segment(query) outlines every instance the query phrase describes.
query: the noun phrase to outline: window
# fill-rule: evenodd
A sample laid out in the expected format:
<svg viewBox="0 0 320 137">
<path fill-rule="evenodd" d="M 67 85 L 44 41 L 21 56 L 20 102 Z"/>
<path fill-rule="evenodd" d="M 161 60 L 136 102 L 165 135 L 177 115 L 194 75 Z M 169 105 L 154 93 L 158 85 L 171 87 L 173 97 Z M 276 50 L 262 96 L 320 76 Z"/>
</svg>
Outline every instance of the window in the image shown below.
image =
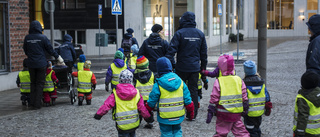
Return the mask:
<svg viewBox="0 0 320 137">
<path fill-rule="evenodd" d="M 317 10 L 318 8 L 318 0 L 307 0 L 307 10 Z"/>
<path fill-rule="evenodd" d="M 243 29 L 244 19 L 243 12 L 244 14 L 244 9 L 243 0 L 237 0 L 237 12 L 236 10 L 237 15 L 238 15 L 236 19 L 236 23 L 240 22 L 239 23 L 239 29 Z M 237 25 L 236 27 L 238 30 L 238 24 L 235 25 Z"/>
<path fill-rule="evenodd" d="M 84 9 L 85 7 L 86 1 L 84 0 L 61 0 L 60 3 L 61 10 L 62 9 Z"/>
<path fill-rule="evenodd" d="M 267 0 L 267 29 L 293 29 L 294 13 L 294 0 Z M 258 28 L 258 18 L 259 14 L 258 7 L 258 0 L 256 0 L 255 9 L 256 14 L 255 18 L 256 16 L 255 22 L 256 20 L 256 28 Z"/>
<path fill-rule="evenodd" d="M 4 3 L 0 3 L 0 72 L 3 71 L 8 71 L 9 68 L 8 63 L 9 62 L 8 59 L 7 55 L 9 51 L 8 51 L 10 47 L 9 48 L 8 39 L 8 33 L 7 33 L 9 28 L 7 27 L 8 23 L 7 14 L 9 14 L 5 11 L 8 11 L 8 4 Z"/>
<path fill-rule="evenodd" d="M 220 17 L 218 13 L 218 4 L 222 4 L 222 1 L 220 0 L 213 0 L 213 35 L 220 35 Z"/>
<path fill-rule="evenodd" d="M 73 38 L 72 43 L 77 44 L 86 44 L 86 31 L 80 30 L 63 30 L 62 32 L 62 36 L 61 34 L 62 38 L 61 37 L 62 41 L 64 36 L 66 34 L 68 34 Z"/>
<path fill-rule="evenodd" d="M 227 34 L 231 33 L 232 29 L 232 19 L 234 15 L 233 14 L 233 7 L 232 9 L 233 5 L 233 0 L 226 0 L 226 34 Z"/>
<path fill-rule="evenodd" d="M 208 17 L 209 19 L 208 14 L 208 0 L 204 0 L 203 7 L 203 13 L 204 11 L 203 15 L 203 19 L 204 33 L 207 37 L 208 35 Z"/>
</svg>

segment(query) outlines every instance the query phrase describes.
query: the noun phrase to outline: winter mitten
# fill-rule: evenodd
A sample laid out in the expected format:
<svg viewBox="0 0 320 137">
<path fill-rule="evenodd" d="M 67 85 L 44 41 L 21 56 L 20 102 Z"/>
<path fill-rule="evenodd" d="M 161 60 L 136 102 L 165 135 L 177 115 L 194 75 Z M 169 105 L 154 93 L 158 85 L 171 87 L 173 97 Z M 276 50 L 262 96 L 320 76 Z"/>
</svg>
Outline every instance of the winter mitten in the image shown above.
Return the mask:
<svg viewBox="0 0 320 137">
<path fill-rule="evenodd" d="M 243 111 L 241 115 L 244 116 L 246 116 L 248 113 L 249 106 L 249 102 L 248 101 L 244 101 L 243 104 Z"/>
<path fill-rule="evenodd" d="M 63 63 L 64 62 L 63 58 L 59 55 L 57 59 L 59 63 Z"/>
<path fill-rule="evenodd" d="M 209 89 L 208 88 L 208 82 L 203 84 L 205 85 L 204 86 L 205 90 Z"/>
<path fill-rule="evenodd" d="M 201 74 L 205 76 L 208 76 L 209 71 L 205 70 L 201 70 Z"/>
<path fill-rule="evenodd" d="M 150 112 L 152 112 L 154 108 L 151 108 L 146 101 L 145 105 L 146 109 Z"/>
<path fill-rule="evenodd" d="M 212 118 L 215 114 L 216 113 L 216 109 L 213 105 L 209 105 L 208 107 L 208 111 L 206 123 L 209 124 L 211 122 Z"/>
<path fill-rule="evenodd" d="M 96 84 L 92 85 L 93 90 L 97 89 L 96 88 Z"/>
<path fill-rule="evenodd" d="M 108 93 L 109 91 L 108 84 L 105 84 L 105 89 Z"/>
<path fill-rule="evenodd" d="M 61 88 L 61 86 L 59 82 L 56 83 L 57 88 Z"/>
<path fill-rule="evenodd" d="M 194 118 L 194 104 L 192 101 L 189 105 L 185 105 L 185 107 L 187 111 L 187 117 L 190 121 L 191 120 Z"/>
<path fill-rule="evenodd" d="M 101 115 L 95 114 L 94 117 L 96 120 L 99 120 L 103 117 Z"/>
<path fill-rule="evenodd" d="M 148 118 L 144 120 L 148 123 L 150 123 L 154 122 L 154 120 L 153 116 L 148 117 L 150 118 Z"/>
<path fill-rule="evenodd" d="M 266 102 L 265 104 L 265 108 L 266 112 L 265 110 L 265 115 L 268 116 L 271 114 L 272 103 L 270 102 Z"/>
</svg>

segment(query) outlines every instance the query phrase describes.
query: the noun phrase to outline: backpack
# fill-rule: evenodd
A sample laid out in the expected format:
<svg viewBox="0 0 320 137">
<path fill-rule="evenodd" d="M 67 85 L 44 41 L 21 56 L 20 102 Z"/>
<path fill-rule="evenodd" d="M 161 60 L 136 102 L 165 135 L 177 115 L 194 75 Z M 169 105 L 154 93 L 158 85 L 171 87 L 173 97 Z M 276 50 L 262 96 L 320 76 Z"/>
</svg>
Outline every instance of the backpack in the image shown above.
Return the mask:
<svg viewBox="0 0 320 137">
<path fill-rule="evenodd" d="M 123 50 L 125 51 L 129 51 L 130 52 L 132 44 L 132 38 L 128 38 L 130 39 L 125 39 L 122 41 L 121 48 L 125 49 Z"/>
</svg>

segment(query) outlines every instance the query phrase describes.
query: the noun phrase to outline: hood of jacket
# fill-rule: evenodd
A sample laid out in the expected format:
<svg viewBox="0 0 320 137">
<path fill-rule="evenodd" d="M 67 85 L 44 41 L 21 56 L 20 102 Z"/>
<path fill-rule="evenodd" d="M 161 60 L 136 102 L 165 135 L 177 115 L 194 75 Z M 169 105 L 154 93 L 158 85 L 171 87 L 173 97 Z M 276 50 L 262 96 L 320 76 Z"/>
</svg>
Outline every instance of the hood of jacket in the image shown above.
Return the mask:
<svg viewBox="0 0 320 137">
<path fill-rule="evenodd" d="M 165 74 L 164 74 L 159 78 L 156 79 L 157 83 L 162 87 L 167 90 L 171 92 L 172 91 L 174 91 L 178 89 L 182 83 L 181 81 L 182 81 L 180 77 L 176 74 L 172 72 L 169 73 Z"/>
<path fill-rule="evenodd" d="M 184 13 L 179 21 L 180 25 L 179 29 L 180 28 L 192 28 L 190 27 L 194 28 L 196 27 L 195 16 L 196 15 L 192 12 L 187 11 L 187 12 Z"/>
<path fill-rule="evenodd" d="M 219 69 L 221 72 L 223 76 L 230 75 L 234 75 L 234 69 L 235 71 L 234 64 L 234 59 L 232 55 L 225 54 L 221 56 L 218 59 L 218 65 Z"/>
<path fill-rule="evenodd" d="M 124 36 L 124 38 L 128 39 L 133 37 L 131 33 L 125 33 Z"/>
<path fill-rule="evenodd" d="M 114 59 L 113 62 L 118 68 L 121 68 L 125 65 L 124 60 L 120 59 Z"/>
<path fill-rule="evenodd" d="M 320 87 L 317 87 L 313 89 L 303 89 L 299 90 L 299 92 L 298 93 L 305 97 L 307 99 L 311 102 L 317 107 L 320 107 Z"/>
<path fill-rule="evenodd" d="M 63 40 L 63 42 L 71 42 L 72 38 L 69 34 L 65 34 L 67 35 L 64 35 Z"/>
<path fill-rule="evenodd" d="M 138 80 L 139 80 L 139 82 L 143 84 L 148 82 L 150 79 L 152 75 L 152 71 L 148 69 L 142 69 L 144 70 L 138 69 L 136 69 L 134 73 L 134 78 Z"/>
<path fill-rule="evenodd" d="M 162 39 L 160 36 L 160 34 L 156 33 L 151 33 L 148 40 L 149 44 L 153 45 L 154 44 L 160 44 L 160 43 Z"/>
<path fill-rule="evenodd" d="M 248 76 L 245 76 L 245 78 L 243 80 L 248 89 L 254 94 L 258 94 L 263 90 L 261 89 L 253 89 L 252 87 L 256 86 L 260 86 L 262 87 L 264 83 L 264 80 L 262 79 L 257 75 L 252 75 Z"/>
<path fill-rule="evenodd" d="M 30 23 L 29 34 L 42 34 L 42 27 L 39 21 L 35 20 L 36 21 L 33 21 Z"/>
<path fill-rule="evenodd" d="M 116 93 L 118 97 L 122 100 L 130 100 L 134 98 L 136 96 L 137 92 L 136 88 L 131 84 L 127 83 L 121 83 L 117 85 L 116 88 Z"/>
</svg>

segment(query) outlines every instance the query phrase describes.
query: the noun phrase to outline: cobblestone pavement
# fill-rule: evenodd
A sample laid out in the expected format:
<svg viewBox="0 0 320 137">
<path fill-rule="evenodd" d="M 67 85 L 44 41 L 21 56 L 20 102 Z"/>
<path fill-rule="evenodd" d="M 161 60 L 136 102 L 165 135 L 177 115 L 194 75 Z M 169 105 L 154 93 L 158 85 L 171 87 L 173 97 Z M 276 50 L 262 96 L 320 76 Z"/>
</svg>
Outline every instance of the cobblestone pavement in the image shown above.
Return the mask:
<svg viewBox="0 0 320 137">
<path fill-rule="evenodd" d="M 118 136 L 112 116 L 111 111 L 100 120 L 96 120 L 92 117 L 110 94 L 110 92 L 103 91 L 103 87 L 101 86 L 94 91 L 92 105 L 76 106 L 78 105 L 69 105 L 69 98 L 58 98 L 58 102 L 57 106 L 45 107 L 39 110 L 31 110 L 23 111 L 18 113 L 0 116 L 0 135 L 3 136 L 113 136 Z M 267 64 L 267 88 L 270 94 L 273 105 L 272 113 L 269 117 L 263 116 L 263 121 L 261 127 L 263 137 L 287 137 L 292 136 L 294 103 L 295 97 L 300 86 L 300 78 L 305 70 L 305 54 L 308 44 L 308 40 L 297 40 L 295 41 L 288 41 L 268 49 Z M 215 78 L 209 78 L 209 89 L 203 92 L 203 98 L 201 101 L 201 106 L 199 110 L 199 114 L 196 121 L 191 122 L 185 121 L 181 124 L 184 137 L 207 137 L 212 136 L 215 132 L 215 117 L 209 125 L 205 123 L 207 111 L 206 110 L 209 103 L 209 98 Z M 155 120 L 155 125 L 153 129 L 143 129 L 144 121 L 142 121 L 141 125 L 136 131 L 137 136 L 149 137 L 160 136 L 159 124 Z M 242 64 L 236 64 L 236 73 L 243 78 L 244 74 Z M 257 61 L 256 51 L 252 51 L 251 53 L 242 58 Z M 233 137 L 232 132 L 228 136 Z M 230 53 L 235 52 L 230 50 Z"/>
</svg>

